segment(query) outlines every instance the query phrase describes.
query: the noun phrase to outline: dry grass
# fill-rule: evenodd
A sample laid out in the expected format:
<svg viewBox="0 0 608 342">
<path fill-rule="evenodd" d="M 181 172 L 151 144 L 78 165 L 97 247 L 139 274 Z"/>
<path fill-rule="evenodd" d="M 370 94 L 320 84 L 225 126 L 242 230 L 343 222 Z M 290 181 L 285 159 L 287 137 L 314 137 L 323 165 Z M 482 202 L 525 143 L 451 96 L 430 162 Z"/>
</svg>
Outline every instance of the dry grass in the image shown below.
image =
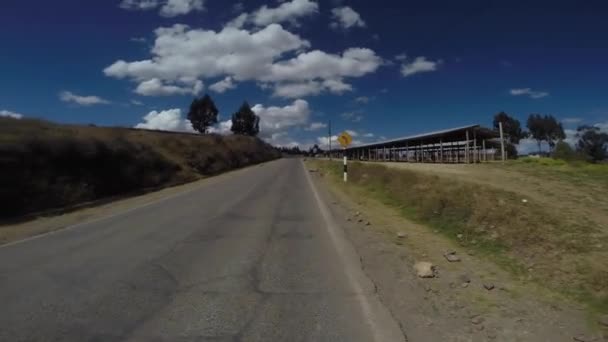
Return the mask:
<svg viewBox="0 0 608 342">
<path fill-rule="evenodd" d="M 570 212 L 564 213 L 540 201 L 530 200 L 523 202 L 524 197 L 519 193 L 478 183 L 463 181 L 458 177 L 448 177 L 416 171 L 390 168 L 381 165 L 354 163 L 349 170 L 349 186 L 354 185 L 363 189 L 371 196 L 394 208 L 398 208 L 403 215 L 440 231 L 452 239 L 487 256 L 523 280 L 531 280 L 590 305 L 595 311 L 608 312 L 608 231 L 582 216 L 572 217 Z M 339 181 L 342 169 L 338 163 L 317 162 L 319 167 Z"/>
<path fill-rule="evenodd" d="M 124 128 L 103 128 L 83 126 L 60 125 L 38 120 L 18 120 L 0 117 L 0 168 L 3 174 L 0 200 L 3 204 L 0 213 L 0 218 L 11 218 L 55 208 L 60 208 L 100 199 L 155 189 L 196 180 L 202 177 L 269 160 L 279 157 L 278 153 L 269 145 L 256 138 L 237 136 L 202 135 L 139 130 Z"/>
</svg>

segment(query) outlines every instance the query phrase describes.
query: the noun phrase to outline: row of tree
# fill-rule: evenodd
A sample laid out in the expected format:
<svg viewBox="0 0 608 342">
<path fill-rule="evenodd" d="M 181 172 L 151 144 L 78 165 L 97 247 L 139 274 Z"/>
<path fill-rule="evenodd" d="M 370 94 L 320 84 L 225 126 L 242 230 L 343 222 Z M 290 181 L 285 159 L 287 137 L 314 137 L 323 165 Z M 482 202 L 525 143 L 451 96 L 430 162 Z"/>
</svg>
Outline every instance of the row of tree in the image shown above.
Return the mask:
<svg viewBox="0 0 608 342">
<path fill-rule="evenodd" d="M 208 94 L 202 97 L 194 99 L 190 106 L 187 118 L 191 122 L 193 129 L 203 134 L 209 133 L 209 128 L 218 123 L 218 119 L 219 111 L 214 102 Z M 232 122 L 231 131 L 235 134 L 253 136 L 257 136 L 259 132 L 260 117 L 255 114 L 248 103 L 245 101 L 238 110 L 232 116 Z"/>
<path fill-rule="evenodd" d="M 530 114 L 528 118 L 526 124 L 528 131 L 525 131 L 521 126 L 520 121 L 512 117 L 503 111 L 494 116 L 493 125 L 495 130 L 499 130 L 499 123 L 502 123 L 503 131 L 506 136 L 507 145 L 506 148 L 509 155 L 516 156 L 517 152 L 515 145 L 519 144 L 522 139 L 530 138 L 536 141 L 538 145 L 539 154 L 541 154 L 541 146 L 542 142 L 546 142 L 550 149 L 550 153 L 554 154 L 575 156 L 574 150 L 564 141 L 566 135 L 562 125 L 556 118 L 551 115 Z M 576 144 L 576 152 L 580 157 L 595 162 L 605 160 L 608 156 L 608 134 L 600 131 L 600 127 L 585 125 L 578 127 L 576 137 L 578 140 Z"/>
</svg>

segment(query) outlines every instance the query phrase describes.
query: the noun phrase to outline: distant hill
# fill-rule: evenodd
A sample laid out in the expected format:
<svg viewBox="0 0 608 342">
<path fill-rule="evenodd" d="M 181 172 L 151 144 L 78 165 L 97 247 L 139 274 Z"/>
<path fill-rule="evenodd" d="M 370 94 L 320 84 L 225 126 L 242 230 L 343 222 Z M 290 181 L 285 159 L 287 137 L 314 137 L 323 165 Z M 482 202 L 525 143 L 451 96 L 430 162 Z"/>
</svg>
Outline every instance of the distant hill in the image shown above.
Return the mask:
<svg viewBox="0 0 608 342">
<path fill-rule="evenodd" d="M 60 208 L 111 197 L 127 195 L 193 181 L 203 177 L 278 158 L 280 154 L 271 146 L 257 138 L 242 136 L 205 135 L 143 130 L 128 128 L 105 128 L 90 126 L 62 125 L 39 120 L 0 118 L 0 218 L 12 218 L 46 210 Z"/>
</svg>

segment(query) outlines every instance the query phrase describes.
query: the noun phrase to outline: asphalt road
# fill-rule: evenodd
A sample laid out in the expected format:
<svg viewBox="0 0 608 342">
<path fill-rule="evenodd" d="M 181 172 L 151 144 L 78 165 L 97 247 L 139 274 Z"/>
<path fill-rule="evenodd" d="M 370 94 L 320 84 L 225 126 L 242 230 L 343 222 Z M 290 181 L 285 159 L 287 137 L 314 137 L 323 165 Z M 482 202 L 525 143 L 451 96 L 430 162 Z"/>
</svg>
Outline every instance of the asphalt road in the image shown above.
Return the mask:
<svg viewBox="0 0 608 342">
<path fill-rule="evenodd" d="M 399 328 L 375 296 L 372 285 L 361 270 L 357 256 L 336 225 L 300 160 L 286 159 L 251 168 L 196 189 L 158 202 L 20 243 L 0 247 L 0 341 L 398 341 L 403 339 Z"/>
</svg>

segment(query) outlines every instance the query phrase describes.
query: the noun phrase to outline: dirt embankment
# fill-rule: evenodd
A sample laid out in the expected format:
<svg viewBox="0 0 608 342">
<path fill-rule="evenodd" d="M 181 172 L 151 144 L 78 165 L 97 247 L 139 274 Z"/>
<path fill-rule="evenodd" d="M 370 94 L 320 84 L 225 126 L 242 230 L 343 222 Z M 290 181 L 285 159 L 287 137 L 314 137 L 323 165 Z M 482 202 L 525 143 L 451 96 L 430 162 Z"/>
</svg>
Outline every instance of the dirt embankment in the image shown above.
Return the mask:
<svg viewBox="0 0 608 342">
<path fill-rule="evenodd" d="M 365 194 L 399 211 L 404 217 L 423 224 L 461 245 L 500 265 L 523 282 L 534 283 L 588 305 L 591 310 L 602 314 L 608 313 L 608 234 L 601 213 L 606 200 L 592 201 L 596 193 L 602 190 L 606 176 L 593 173 L 585 174 L 585 169 L 569 170 L 556 168 L 537 170 L 517 165 L 495 166 L 488 170 L 496 180 L 493 185 L 474 181 L 466 181 L 467 170 L 457 173 L 401 169 L 374 164 L 354 163 L 349 170 L 349 185 L 361 188 Z M 321 168 L 338 180 L 341 176 L 341 166 L 337 163 L 317 163 Z M 567 197 L 576 198 L 585 194 L 590 198 L 585 209 Z M 513 186 L 500 186 L 499 167 L 504 169 L 504 182 Z M 480 166 L 471 173 L 474 179 L 485 170 Z M 517 190 L 521 183 L 528 184 L 525 192 Z M 563 208 L 563 202 L 572 202 L 570 209 Z M 538 183 L 536 192 L 531 194 L 533 183 Z M 559 189 L 569 189 L 564 194 Z"/>
<path fill-rule="evenodd" d="M 60 125 L 42 121 L 0 118 L 0 169 L 2 173 L 0 191 L 0 219 L 12 219 L 33 213 L 72 206 L 87 202 L 132 194 L 197 180 L 202 177 L 278 158 L 279 154 L 269 145 L 256 138 L 239 136 L 200 135 L 138 130 L 123 128 L 104 128 L 81 126 Z"/>
</svg>

